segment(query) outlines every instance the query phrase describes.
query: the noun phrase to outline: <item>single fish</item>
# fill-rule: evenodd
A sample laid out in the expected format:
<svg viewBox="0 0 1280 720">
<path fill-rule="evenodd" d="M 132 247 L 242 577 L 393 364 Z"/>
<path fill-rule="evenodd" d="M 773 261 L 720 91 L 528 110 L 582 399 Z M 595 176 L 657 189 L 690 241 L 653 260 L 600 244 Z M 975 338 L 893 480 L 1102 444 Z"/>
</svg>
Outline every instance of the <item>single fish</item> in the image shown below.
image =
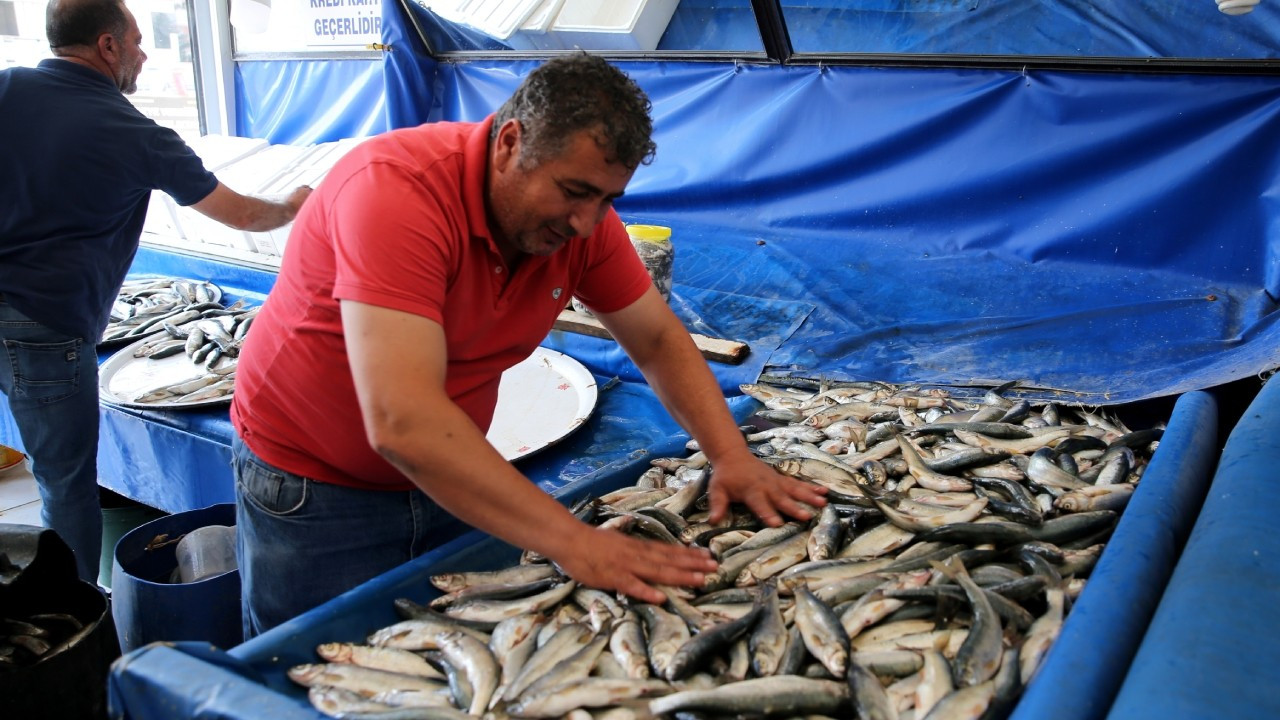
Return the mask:
<svg viewBox="0 0 1280 720">
<path fill-rule="evenodd" d="M 551 564 L 535 564 L 531 565 L 516 565 L 496 571 L 484 571 L 443 573 L 430 576 L 429 580 L 433 586 L 445 593 L 456 592 L 468 587 L 481 585 L 488 586 L 500 585 L 516 586 L 559 575 L 558 571 Z"/>
<path fill-rule="evenodd" d="M 776 584 L 768 581 L 762 590 L 760 614 L 749 638 L 748 645 L 751 658 L 751 668 L 759 678 L 777 673 L 787 646 L 788 629 L 781 613 Z"/>
<path fill-rule="evenodd" d="M 808 650 L 835 678 L 844 677 L 848 669 L 849 647 L 849 636 L 841 625 L 840 620 L 828 605 L 820 600 L 803 584 L 792 585 L 796 602 L 795 623 Z"/>
<path fill-rule="evenodd" d="M 793 715 L 825 714 L 832 715 L 849 701 L 849 687 L 843 682 L 804 678 L 792 675 L 776 675 L 771 677 L 750 679 L 704 690 L 685 690 L 649 701 L 649 711 L 656 715 L 686 711 L 704 711 L 716 713 L 746 713 L 754 715 L 769 715 L 785 711 Z"/>
<path fill-rule="evenodd" d="M 332 663 L 347 663 L 369 668 L 424 677 L 444 681 L 445 675 L 419 655 L 410 651 L 387 647 L 379 647 L 346 643 L 325 643 L 317 647 L 317 654 L 326 661 Z"/>
<path fill-rule="evenodd" d="M 898 714 L 885 689 L 876 676 L 870 669 L 854 663 L 849 665 L 846 678 L 857 717 L 861 720 L 897 720 Z"/>
<path fill-rule="evenodd" d="M 530 692 L 505 708 L 508 715 L 518 718 L 560 717 L 577 708 L 593 708 L 617 705 L 628 700 L 669 694 L 672 688 L 668 683 L 658 680 L 583 678 L 577 680 L 549 687 L 537 692 Z"/>
<path fill-rule="evenodd" d="M 431 691 L 439 689 L 440 685 L 437 681 L 418 676 L 373 669 L 350 664 L 336 663 L 326 664 L 304 664 L 291 667 L 287 672 L 288 677 L 295 682 L 306 687 L 325 686 L 337 687 L 355 692 L 368 698 L 379 692 L 392 689 L 413 689 Z"/>
<path fill-rule="evenodd" d="M 964 565 L 956 555 L 943 562 L 935 562 L 934 567 L 963 588 L 969 600 L 972 611 L 971 623 L 967 637 L 956 655 L 953 674 L 958 686 L 971 686 L 980 684 L 990 679 L 998 670 L 1003 650 L 1001 622 L 985 593 L 970 577 Z"/>
</svg>

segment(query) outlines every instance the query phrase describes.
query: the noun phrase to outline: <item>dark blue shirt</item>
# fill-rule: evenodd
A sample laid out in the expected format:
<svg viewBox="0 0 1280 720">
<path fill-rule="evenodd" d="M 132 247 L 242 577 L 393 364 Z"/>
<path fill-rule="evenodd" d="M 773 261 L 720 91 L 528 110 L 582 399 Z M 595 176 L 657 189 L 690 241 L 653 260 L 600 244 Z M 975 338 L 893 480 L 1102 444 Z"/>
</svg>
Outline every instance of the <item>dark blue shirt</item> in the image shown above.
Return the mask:
<svg viewBox="0 0 1280 720">
<path fill-rule="evenodd" d="M 160 126 L 137 110 L 106 75 L 67 60 L 47 58 L 36 68 L 16 68 L 0 71 L 0 292 L 17 310 L 50 328 L 95 342 L 105 327 L 112 304 L 136 252 L 152 189 L 165 190 L 182 206 L 199 202 L 215 189 L 218 181 L 174 131 Z"/>
</svg>

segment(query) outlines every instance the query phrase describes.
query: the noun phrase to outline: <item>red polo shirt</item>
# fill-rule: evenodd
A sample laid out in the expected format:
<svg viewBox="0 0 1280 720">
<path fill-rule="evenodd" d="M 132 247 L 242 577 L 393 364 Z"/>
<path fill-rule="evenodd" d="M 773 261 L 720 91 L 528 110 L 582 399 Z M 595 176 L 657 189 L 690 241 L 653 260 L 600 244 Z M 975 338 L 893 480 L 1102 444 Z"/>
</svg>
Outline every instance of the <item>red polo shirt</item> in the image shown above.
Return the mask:
<svg viewBox="0 0 1280 720">
<path fill-rule="evenodd" d="M 549 257 L 525 256 L 512 279 L 487 226 L 484 195 L 491 118 L 481 123 L 437 123 L 389 132 L 365 141 L 338 162 L 308 200 L 294 222 L 278 278 L 241 352 L 230 418 L 240 436 L 259 457 L 284 470 L 325 482 L 371 489 L 409 489 L 413 484 L 369 446 L 346 354 L 338 300 L 352 300 L 427 317 L 443 325 L 447 341 L 448 365 L 445 390 L 484 432 L 490 424 L 502 372 L 527 357 L 544 338 L 572 294 L 603 313 L 621 309 L 638 299 L 652 282 L 612 209 L 589 237 L 574 239 Z"/>
</svg>

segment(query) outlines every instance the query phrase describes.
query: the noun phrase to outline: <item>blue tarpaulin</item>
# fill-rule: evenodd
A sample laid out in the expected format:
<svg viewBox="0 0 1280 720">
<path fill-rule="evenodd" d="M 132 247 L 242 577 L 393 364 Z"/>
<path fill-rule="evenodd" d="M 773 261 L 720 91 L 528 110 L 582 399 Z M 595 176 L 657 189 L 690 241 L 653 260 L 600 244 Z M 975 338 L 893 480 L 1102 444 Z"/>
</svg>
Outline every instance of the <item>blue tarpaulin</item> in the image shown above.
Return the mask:
<svg viewBox="0 0 1280 720">
<path fill-rule="evenodd" d="M 1025 3 L 993 2 L 989 0 L 863 0 L 853 3 L 824 0 L 800 0 L 781 3 L 787 33 L 795 52 L 927 55 L 1253 59 L 1276 58 L 1280 52 L 1280 8 L 1263 0 L 1248 16 L 1234 17 L 1220 12 L 1212 0 L 1169 3 L 1163 0 L 1047 0 Z M 760 33 L 750 0 L 679 0 L 657 48 L 660 52 L 710 51 L 763 52 Z M 409 3 L 415 19 L 435 51 L 489 51 L 508 47 L 476 30 L 446 22 L 417 3 Z"/>
<path fill-rule="evenodd" d="M 676 284 L 742 296 L 803 303 L 814 308 L 765 363 L 770 372 L 842 379 L 965 385 L 1018 379 L 1089 403 L 1119 403 L 1213 387 L 1277 365 L 1276 297 L 1280 292 L 1280 80 L 1274 77 L 1158 76 L 1036 72 L 622 62 L 654 100 L 658 160 L 640 169 L 617 207 L 625 220 L 673 226 Z M 536 63 L 478 61 L 443 65 L 438 120 L 477 120 L 493 110 Z"/>
<path fill-rule="evenodd" d="M 1280 364 L 1275 323 L 1280 279 L 1280 78 L 1275 74 L 1206 74 L 768 64 L 758 57 L 735 61 L 617 61 L 653 98 L 657 162 L 639 170 L 618 208 L 626 221 L 671 225 L 676 246 L 674 308 L 693 332 L 747 342 L 752 350 L 745 365 L 714 367 L 738 418 L 755 408 L 735 390 L 762 372 L 827 378 L 968 386 L 1018 379 L 1048 395 L 1093 404 L 1124 404 L 1214 387 Z M 1212 457 L 1213 402 L 1193 391 L 1181 397 L 1163 445 L 1055 647 L 1015 712 L 1018 717 L 1101 718 L 1129 668 L 1113 717 L 1213 713 L 1224 686 L 1251 709 L 1271 708 L 1274 692 L 1232 686 L 1239 647 L 1251 647 L 1233 619 L 1202 611 L 1206 603 L 1248 603 L 1243 616 L 1256 618 L 1271 595 L 1264 584 L 1240 585 L 1267 573 L 1244 549 L 1263 547 L 1267 528 L 1240 513 L 1257 491 L 1239 476 L 1270 461 L 1263 422 L 1229 446 L 1213 491 L 1162 603 L 1161 592 L 1200 503 Z M 1055 2 L 1005 6 L 973 2 L 870 4 L 840 11 L 800 2 L 785 8 L 797 52 L 909 53 L 1255 59 L 1276 58 L 1280 6 L 1265 0 L 1251 16 L 1228 19 L 1206 0 L 1195 4 Z M 384 2 L 384 60 L 256 61 L 236 68 L 241 132 L 294 144 L 363 136 L 422 122 L 480 119 L 495 109 L 538 62 L 499 58 L 429 59 L 398 2 Z M 309 656 L 317 639 L 352 639 L 393 617 L 385 599 L 425 591 L 424 573 L 509 560 L 515 551 L 472 533 L 226 655 L 192 645 L 154 646 L 126 657 L 110 680 L 114 706 L 131 717 L 316 717 L 281 670 Z M 546 343 L 586 363 L 603 388 L 597 413 L 579 432 L 519 466 L 541 488 L 564 499 L 632 481 L 649 457 L 680 452 L 685 438 L 616 347 L 607 341 L 557 332 Z M 226 411 L 160 412 L 103 410 L 102 484 L 157 507 L 175 512 L 231 499 Z M 704 1 L 683 1 L 660 48 L 761 51 L 749 8 L 712 14 Z M 260 298 L 270 289 L 272 274 L 145 250 L 134 270 L 210 278 L 235 295 Z M 484 39 L 446 26 L 429 39 L 437 48 L 492 47 Z M 1161 606 L 1141 652 L 1134 650 L 1158 601 Z M 1194 644 L 1212 657 L 1212 670 L 1184 649 Z"/>
<path fill-rule="evenodd" d="M 1119 405 L 1221 385 L 1280 365 L 1276 324 L 1280 272 L 1280 74 L 1181 73 L 770 64 L 757 57 L 733 61 L 618 60 L 653 100 L 658 159 L 637 172 L 618 208 L 625 221 L 671 225 L 676 249 L 674 306 L 693 331 L 747 342 L 753 349 L 746 366 L 714 368 L 726 393 L 761 372 L 828 378 L 968 386 L 1017 380 L 1068 401 Z M 909 14 L 888 3 L 837 12 L 807 2 L 787 5 L 797 51 L 1090 55 L 1123 57 L 1256 59 L 1277 57 L 1280 4 L 1266 0 L 1249 16 L 1226 18 L 1207 0 L 1192 4 L 1055 2 L 1012 7 L 977 2 L 917 3 Z M 384 37 L 393 47 L 381 61 L 255 61 L 236 68 L 241 133 L 297 144 L 364 135 L 423 122 L 482 119 L 503 101 L 538 61 L 500 58 L 429 59 L 398 2 L 384 2 Z M 1203 427 L 1213 424 L 1202 393 L 1179 400 L 1192 431 L 1168 432 L 1196 445 L 1163 446 L 1168 495 L 1148 475 L 1116 537 L 1097 573 L 1111 585 L 1091 583 L 1071 627 L 1043 668 L 1063 685 L 1029 688 L 1024 712 L 1040 717 L 1067 706 L 1082 672 L 1099 694 L 1071 717 L 1097 717 L 1158 597 L 1197 499 Z M 162 413 L 104 411 L 103 484 L 167 510 L 200 507 L 230 498 L 226 412 Z M 545 490 L 566 496 L 592 482 L 626 484 L 648 456 L 676 451 L 685 439 L 646 387 L 626 380 L 603 391 L 596 416 L 578 433 L 519 466 Z M 117 702 L 128 700 L 133 717 L 313 717 L 296 692 L 286 699 L 246 678 L 263 669 L 188 659 L 183 649 L 156 647 L 129 658 L 111 682 Z M 759 51 L 745 8 L 699 24 L 708 3 L 684 0 L 661 47 Z M 193 275 L 252 293 L 267 293 L 271 278 L 219 264 L 144 251 L 134 270 Z M 586 363 L 604 386 L 613 377 L 634 380 L 634 369 L 607 341 L 555 332 L 546 343 Z M 408 582 L 439 561 L 476 560 L 474 535 L 395 574 L 394 582 Z M 370 624 L 367 589 L 346 598 L 347 622 Z M 301 653 L 294 640 L 270 639 L 253 647 Z M 335 620 L 327 615 L 292 628 L 304 634 Z M 755 406 L 736 394 L 729 401 L 740 418 Z"/>
<path fill-rule="evenodd" d="M 377 59 L 345 59 L 314 62 L 268 60 L 240 63 L 235 66 L 234 82 L 237 135 L 263 138 L 275 144 L 305 145 L 355 137 L 367 137 L 387 130 L 386 96 L 382 91 L 383 64 Z M 287 98 L 286 102 L 273 102 L 277 98 Z"/>
<path fill-rule="evenodd" d="M 1212 387 L 1265 371 L 1277 364 L 1275 317 L 1280 271 L 1275 247 L 1280 231 L 1280 81 L 1275 74 L 1182 74 L 767 64 L 748 59 L 730 62 L 617 61 L 653 98 L 658 157 L 639 171 L 618 207 L 625 220 L 671 225 L 678 250 L 674 281 L 690 290 L 812 306 L 803 323 L 755 363 L 770 373 L 966 386 L 1015 380 L 1086 403 L 1121 403 Z M 1262 3 L 1249 15 L 1230 18 L 1208 1 L 1171 7 L 1153 1 L 1105 4 L 1062 0 L 1019 8 L 982 2 L 867 5 L 837 10 L 818 2 L 786 3 L 784 14 L 797 49 L 855 52 L 1236 59 L 1274 59 L 1280 40 L 1275 4 Z M 496 108 L 539 61 L 495 57 L 440 60 L 426 56 L 415 22 L 435 50 L 492 47 L 413 4 L 384 3 L 386 127 L 445 120 L 479 120 Z M 242 62 L 242 84 L 265 118 L 289 115 L 259 96 L 288 97 L 290 105 L 327 108 L 315 121 L 293 112 L 294 136 L 324 135 L 332 117 L 362 116 L 369 103 L 314 102 L 328 96 L 320 69 Z M 679 3 L 662 48 L 752 52 L 744 38 L 757 31 L 748 4 L 687 1 Z"/>
<path fill-rule="evenodd" d="M 692 331 L 749 343 L 748 364 L 716 369 L 727 394 L 760 372 L 963 386 L 1016 380 L 1084 402 L 1112 405 L 1221 385 L 1277 366 L 1276 303 L 1280 282 L 1280 78 L 1273 75 L 1126 74 L 1037 70 L 792 66 L 723 62 L 664 62 L 619 61 L 653 99 L 658 159 L 640 168 L 618 207 L 625 220 L 670 225 L 675 230 L 675 306 Z M 441 62 L 425 57 L 398 4 L 388 2 L 384 29 L 394 48 L 385 57 L 385 94 L 342 90 L 342 74 L 374 75 L 360 61 L 334 60 L 329 71 L 280 61 L 279 70 L 240 84 L 255 118 L 305 139 L 378 131 L 369 109 L 384 103 L 388 126 L 436 120 L 479 120 L 504 100 L 536 62 L 493 59 Z M 172 512 L 229 500 L 226 414 L 105 411 L 104 442 L 118 457 L 103 457 L 103 484 Z M 625 357 L 605 341 L 555 332 L 547 344 L 582 360 L 600 377 L 636 378 Z M 186 257 L 199 277 L 261 294 L 270 289 L 270 275 Z M 163 253 L 141 253 L 135 271 L 176 272 Z M 0 440 L 19 445 L 12 425 L 4 426 Z M 241 63 L 241 74 L 273 63 Z M 174 484 L 177 472 L 198 479 Z"/>
<path fill-rule="evenodd" d="M 861 0 L 855 4 L 819 0 L 782 3 L 791 40 L 797 52 L 821 52 L 1153 58 L 1275 58 L 1280 51 L 1280 9 L 1263 1 L 1249 16 L 1233 17 L 1220 12 L 1213 0 L 1042 0 L 1038 2 L 1013 3 L 988 0 Z M 664 38 L 665 45 L 677 38 Z"/>
</svg>

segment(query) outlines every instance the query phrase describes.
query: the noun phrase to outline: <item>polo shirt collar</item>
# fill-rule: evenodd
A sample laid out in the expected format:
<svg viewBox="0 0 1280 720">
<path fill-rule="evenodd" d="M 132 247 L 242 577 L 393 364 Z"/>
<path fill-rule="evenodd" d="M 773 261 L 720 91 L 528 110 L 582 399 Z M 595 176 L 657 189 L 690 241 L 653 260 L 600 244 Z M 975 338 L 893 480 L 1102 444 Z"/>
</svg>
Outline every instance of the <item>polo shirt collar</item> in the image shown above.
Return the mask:
<svg viewBox="0 0 1280 720">
<path fill-rule="evenodd" d="M 58 58 L 46 58 L 39 62 L 38 67 L 59 72 L 71 73 L 93 81 L 102 83 L 113 89 L 117 89 L 112 79 L 97 70 L 66 59 Z"/>
<path fill-rule="evenodd" d="M 492 251 L 500 255 L 489 227 L 485 198 L 489 157 L 489 138 L 494 117 L 492 114 L 483 121 L 477 124 L 466 141 L 464 149 L 464 174 L 462 186 L 464 204 L 471 236 L 475 238 L 485 240 Z"/>
</svg>

